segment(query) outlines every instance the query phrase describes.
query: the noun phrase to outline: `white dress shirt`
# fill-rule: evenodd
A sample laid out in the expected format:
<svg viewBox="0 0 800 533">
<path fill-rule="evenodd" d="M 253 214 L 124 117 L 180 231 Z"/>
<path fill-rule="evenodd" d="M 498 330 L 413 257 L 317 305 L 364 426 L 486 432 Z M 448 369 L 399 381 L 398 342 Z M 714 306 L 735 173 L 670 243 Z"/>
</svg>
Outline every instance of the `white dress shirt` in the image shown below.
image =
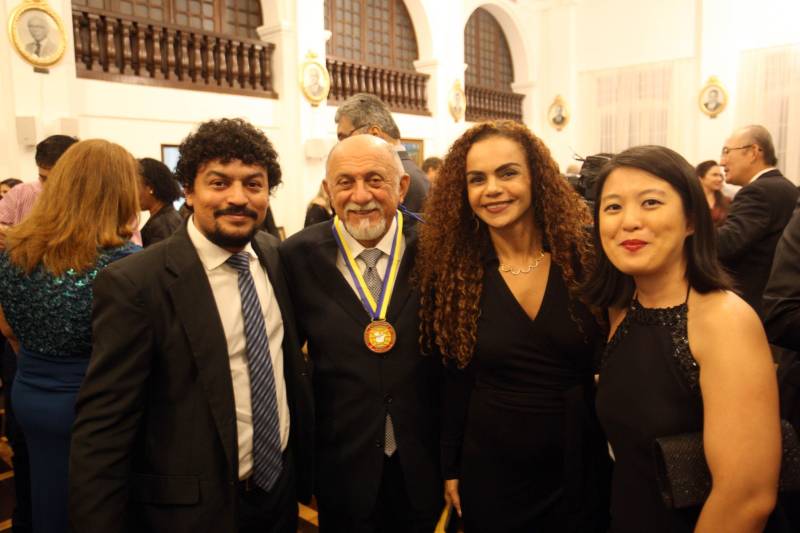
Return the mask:
<svg viewBox="0 0 800 533">
<path fill-rule="evenodd" d="M 233 386 L 236 413 L 239 468 L 239 479 L 246 479 L 251 475 L 253 463 L 253 435 L 250 379 L 247 361 L 246 344 L 237 270 L 224 262 L 233 254 L 210 241 L 195 225 L 192 217 L 187 225 L 188 233 L 207 275 L 218 310 L 227 343 L 229 362 Z M 250 243 L 243 248 L 250 258 L 250 270 L 261 306 L 269 340 L 269 348 L 274 375 L 280 430 L 281 447 L 284 451 L 288 442 L 290 421 L 283 367 L 283 357 L 282 344 L 284 333 L 282 316 L 266 271 L 262 267 Z"/>
<path fill-rule="evenodd" d="M 776 167 L 768 167 L 759 172 L 751 178 L 749 182 L 748 181 L 748 185 L 752 183 L 766 173 L 776 169 Z"/>
<path fill-rule="evenodd" d="M 389 265 L 388 259 L 391 252 L 395 232 L 397 228 L 397 219 L 394 218 L 388 230 L 375 247 L 383 252 L 382 256 L 378 261 L 376 265 L 376 269 L 382 280 L 385 280 L 386 271 Z M 343 235 L 345 241 L 359 268 L 362 276 L 366 270 L 366 263 L 358 256 L 366 248 L 362 245 L 344 228 Z M 351 275 L 341 250 L 337 252 L 337 267 L 359 299 L 360 301 L 356 284 Z M 399 256 L 398 260 L 401 261 L 405 250 L 405 241 L 404 237 L 401 233 L 398 237 L 400 241 Z"/>
</svg>

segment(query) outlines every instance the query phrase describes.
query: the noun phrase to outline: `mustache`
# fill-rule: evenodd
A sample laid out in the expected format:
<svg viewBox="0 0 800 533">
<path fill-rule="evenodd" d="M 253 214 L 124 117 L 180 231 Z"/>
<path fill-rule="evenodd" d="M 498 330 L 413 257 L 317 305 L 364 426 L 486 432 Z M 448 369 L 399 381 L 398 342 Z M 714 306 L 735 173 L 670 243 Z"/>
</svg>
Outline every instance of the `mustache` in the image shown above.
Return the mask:
<svg viewBox="0 0 800 533">
<path fill-rule="evenodd" d="M 227 208 L 215 210 L 213 213 L 214 217 L 217 218 L 227 215 L 243 215 L 251 218 L 255 220 L 259 216 L 256 212 L 245 207 L 238 207 L 232 206 Z"/>
<path fill-rule="evenodd" d="M 383 209 L 379 203 L 374 200 L 370 200 L 369 202 L 363 205 L 360 205 L 352 201 L 347 203 L 344 207 L 345 214 L 351 211 L 356 211 L 376 209 L 383 215 Z"/>
</svg>

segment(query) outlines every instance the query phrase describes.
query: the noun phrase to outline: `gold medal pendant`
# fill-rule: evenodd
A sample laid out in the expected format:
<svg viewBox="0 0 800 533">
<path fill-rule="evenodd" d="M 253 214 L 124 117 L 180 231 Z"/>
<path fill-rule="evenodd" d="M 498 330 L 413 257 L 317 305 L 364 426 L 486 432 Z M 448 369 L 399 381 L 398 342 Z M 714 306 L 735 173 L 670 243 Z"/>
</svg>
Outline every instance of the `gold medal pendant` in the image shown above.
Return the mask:
<svg viewBox="0 0 800 533">
<path fill-rule="evenodd" d="M 372 352 L 381 354 L 391 350 L 395 344 L 396 340 L 396 334 L 395 330 L 391 324 L 384 320 L 375 320 L 368 324 L 364 331 L 364 341 L 366 345 Z"/>
</svg>

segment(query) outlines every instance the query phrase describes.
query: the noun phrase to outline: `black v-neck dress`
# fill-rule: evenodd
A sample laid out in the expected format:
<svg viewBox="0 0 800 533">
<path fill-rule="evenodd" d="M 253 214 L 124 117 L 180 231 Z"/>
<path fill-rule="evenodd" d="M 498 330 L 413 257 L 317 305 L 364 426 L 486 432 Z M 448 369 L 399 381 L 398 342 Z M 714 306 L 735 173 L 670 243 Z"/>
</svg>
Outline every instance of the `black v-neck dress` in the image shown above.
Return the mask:
<svg viewBox="0 0 800 533">
<path fill-rule="evenodd" d="M 442 459 L 445 479 L 459 478 L 465 533 L 606 531 L 608 461 L 604 438 L 594 415 L 593 400 L 594 356 L 603 336 L 587 308 L 570 298 L 559 267 L 552 261 L 539 314 L 531 321 L 499 273 L 496 258 L 486 265 L 474 357 L 463 371 L 452 365 L 446 371 L 442 444 Z"/>
</svg>

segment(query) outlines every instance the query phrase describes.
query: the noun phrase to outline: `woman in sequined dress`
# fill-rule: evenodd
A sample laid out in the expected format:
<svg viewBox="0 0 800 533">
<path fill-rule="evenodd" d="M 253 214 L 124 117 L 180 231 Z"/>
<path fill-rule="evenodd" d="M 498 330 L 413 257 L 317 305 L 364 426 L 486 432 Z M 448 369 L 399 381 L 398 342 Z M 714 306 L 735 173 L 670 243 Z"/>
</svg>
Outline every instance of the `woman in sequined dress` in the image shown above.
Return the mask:
<svg viewBox="0 0 800 533">
<path fill-rule="evenodd" d="M 6 252 L 0 254 L 0 327 L 19 355 L 18 368 L 12 395 L 16 416 L 26 436 L 30 457 L 34 531 L 38 533 L 63 533 L 68 531 L 67 510 L 68 457 L 71 425 L 74 419 L 74 401 L 86 370 L 91 350 L 91 322 L 92 282 L 99 271 L 113 261 L 129 254 L 139 248 L 129 242 L 133 228 L 128 224 L 139 212 L 137 194 L 138 166 L 132 156 L 120 146 L 103 140 L 87 140 L 73 145 L 53 167 L 43 191 L 26 219 L 7 232 Z"/>
<path fill-rule="evenodd" d="M 611 509 L 613 533 L 761 532 L 775 503 L 781 450 L 776 376 L 767 342 L 759 317 L 741 298 L 729 290 L 729 281 L 717 261 L 713 225 L 702 189 L 691 166 L 678 154 L 664 147 L 644 146 L 623 151 L 606 164 L 598 177 L 594 235 L 598 249 L 598 266 L 587 285 L 587 294 L 597 306 L 608 308 L 611 334 L 601 365 L 596 406 L 615 458 Z M 702 507 L 672 510 L 663 503 L 657 484 L 654 439 L 700 431 L 714 486 Z"/>
</svg>

